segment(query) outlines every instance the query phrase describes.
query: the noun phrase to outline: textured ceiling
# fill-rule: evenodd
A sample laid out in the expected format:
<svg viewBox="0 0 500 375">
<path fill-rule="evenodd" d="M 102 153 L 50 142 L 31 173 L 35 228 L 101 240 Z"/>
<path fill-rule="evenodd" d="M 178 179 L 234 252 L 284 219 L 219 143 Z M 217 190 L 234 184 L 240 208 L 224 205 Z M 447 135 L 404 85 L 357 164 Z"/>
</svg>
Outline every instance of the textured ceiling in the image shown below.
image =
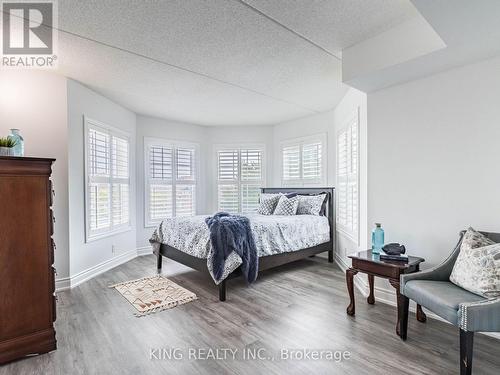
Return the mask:
<svg viewBox="0 0 500 375">
<path fill-rule="evenodd" d="M 299 34 L 313 41 L 336 56 L 341 57 L 342 50 L 382 32 L 386 31 L 408 19 L 418 16 L 418 13 L 409 0 L 339 0 L 335 1 L 313 0 L 301 0 L 297 1 L 283 0 L 240 0 L 293 30 Z"/>
<path fill-rule="evenodd" d="M 248 4 L 238 0 L 182 0 L 158 1 L 106 0 L 94 1 L 66 0 L 59 2 L 59 70 L 64 74 L 83 83 L 106 96 L 138 113 L 206 125 L 272 124 L 332 109 L 345 94 L 346 88 L 341 82 L 341 62 L 337 57 L 343 47 L 362 40 L 372 33 L 381 31 L 412 16 L 414 10 L 407 0 L 361 0 L 321 1 L 247 0 Z"/>
</svg>

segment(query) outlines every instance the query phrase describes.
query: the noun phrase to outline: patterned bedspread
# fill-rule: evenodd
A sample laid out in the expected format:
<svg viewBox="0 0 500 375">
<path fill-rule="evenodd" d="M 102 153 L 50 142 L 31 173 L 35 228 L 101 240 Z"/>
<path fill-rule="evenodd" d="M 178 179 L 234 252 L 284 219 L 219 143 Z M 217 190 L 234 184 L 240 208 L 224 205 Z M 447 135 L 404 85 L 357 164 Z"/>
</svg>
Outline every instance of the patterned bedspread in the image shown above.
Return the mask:
<svg viewBox="0 0 500 375">
<path fill-rule="evenodd" d="M 258 251 L 259 257 L 287 252 L 292 252 L 321 244 L 329 241 L 329 225 L 327 217 L 323 216 L 303 215 L 286 216 L 270 215 L 248 215 L 252 231 Z M 154 249 L 158 249 L 160 244 L 166 244 L 195 257 L 207 259 L 207 267 L 213 278 L 211 257 L 213 253 L 210 241 L 210 235 L 208 227 L 205 222 L 206 215 L 189 217 L 180 217 L 165 219 L 158 227 L 153 234 L 151 240 Z M 224 274 L 221 281 L 225 278 L 241 264 L 241 259 L 234 251 L 226 261 Z"/>
</svg>

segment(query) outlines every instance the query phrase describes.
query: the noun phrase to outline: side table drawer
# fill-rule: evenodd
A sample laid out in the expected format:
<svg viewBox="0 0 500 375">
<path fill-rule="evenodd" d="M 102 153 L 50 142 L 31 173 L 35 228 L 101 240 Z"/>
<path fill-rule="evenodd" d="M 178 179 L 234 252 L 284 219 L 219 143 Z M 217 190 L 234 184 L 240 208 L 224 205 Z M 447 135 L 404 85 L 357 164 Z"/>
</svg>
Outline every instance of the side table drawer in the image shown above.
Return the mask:
<svg viewBox="0 0 500 375">
<path fill-rule="evenodd" d="M 359 259 L 352 259 L 352 267 L 359 270 L 359 271 L 366 272 L 373 275 L 387 278 L 398 279 L 401 273 L 400 269 L 395 267 L 382 267 L 372 262 Z"/>
</svg>

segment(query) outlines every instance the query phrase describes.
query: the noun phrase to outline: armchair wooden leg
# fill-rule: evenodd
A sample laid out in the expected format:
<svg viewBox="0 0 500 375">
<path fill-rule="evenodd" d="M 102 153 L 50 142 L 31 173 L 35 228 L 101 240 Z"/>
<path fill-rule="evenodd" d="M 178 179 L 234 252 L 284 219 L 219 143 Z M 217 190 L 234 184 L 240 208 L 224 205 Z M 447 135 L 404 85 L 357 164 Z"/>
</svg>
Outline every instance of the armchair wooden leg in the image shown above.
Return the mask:
<svg viewBox="0 0 500 375">
<path fill-rule="evenodd" d="M 460 375 L 472 375 L 473 343 L 474 332 L 468 332 L 460 329 Z"/>
<path fill-rule="evenodd" d="M 421 305 L 417 304 L 416 313 L 417 320 L 422 323 L 425 323 L 427 318 L 425 313 L 424 313 L 422 308 Z"/>
<path fill-rule="evenodd" d="M 408 319 L 409 313 L 409 298 L 401 294 L 399 294 L 399 301 L 400 312 L 399 310 L 400 318 L 400 337 L 402 340 L 406 340 L 407 338 Z"/>
</svg>

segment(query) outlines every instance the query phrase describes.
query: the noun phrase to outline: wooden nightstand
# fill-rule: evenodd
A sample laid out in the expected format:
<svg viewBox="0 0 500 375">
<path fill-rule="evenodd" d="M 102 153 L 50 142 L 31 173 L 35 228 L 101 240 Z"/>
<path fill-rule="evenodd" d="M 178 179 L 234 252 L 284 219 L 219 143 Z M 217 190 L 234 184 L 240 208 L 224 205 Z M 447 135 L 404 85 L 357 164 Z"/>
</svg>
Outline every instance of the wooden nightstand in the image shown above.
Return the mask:
<svg viewBox="0 0 500 375">
<path fill-rule="evenodd" d="M 396 290 L 396 295 L 398 310 L 396 329 L 397 334 L 399 335 L 400 319 L 400 275 L 409 273 L 418 272 L 420 263 L 424 262 L 424 258 L 410 256 L 407 263 L 395 261 L 390 261 L 380 260 L 379 254 L 372 254 L 371 250 L 354 253 L 348 257 L 352 259 L 352 267 L 347 270 L 346 275 L 347 286 L 350 298 L 350 303 L 347 309 L 347 314 L 351 316 L 355 314 L 354 284 L 352 278 L 359 272 L 368 274 L 370 292 L 367 301 L 370 305 L 375 303 L 374 290 L 374 276 L 388 279 L 390 283 Z M 421 322 L 426 322 L 426 316 L 420 305 L 417 305 L 417 320 Z"/>
</svg>

